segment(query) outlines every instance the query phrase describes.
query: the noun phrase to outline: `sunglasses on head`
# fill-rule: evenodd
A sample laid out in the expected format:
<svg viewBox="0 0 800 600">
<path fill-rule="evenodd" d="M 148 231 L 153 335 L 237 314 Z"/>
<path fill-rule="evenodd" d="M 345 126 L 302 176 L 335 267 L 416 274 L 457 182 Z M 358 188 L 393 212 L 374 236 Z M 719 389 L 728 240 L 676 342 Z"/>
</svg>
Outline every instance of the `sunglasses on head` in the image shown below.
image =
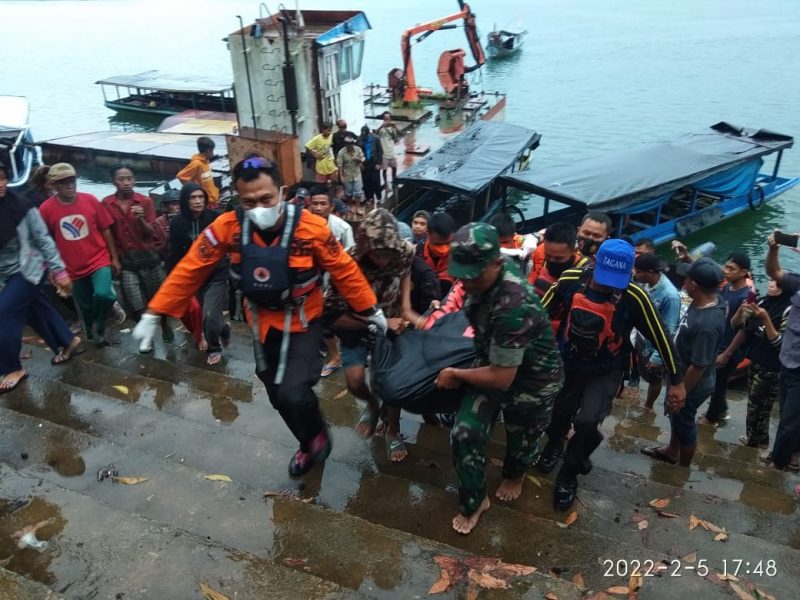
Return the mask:
<svg viewBox="0 0 800 600">
<path fill-rule="evenodd" d="M 252 157 L 244 160 L 241 164 L 241 169 L 273 169 L 276 165 L 274 161 L 267 159 L 263 157 L 258 156 L 256 157 Z"/>
</svg>

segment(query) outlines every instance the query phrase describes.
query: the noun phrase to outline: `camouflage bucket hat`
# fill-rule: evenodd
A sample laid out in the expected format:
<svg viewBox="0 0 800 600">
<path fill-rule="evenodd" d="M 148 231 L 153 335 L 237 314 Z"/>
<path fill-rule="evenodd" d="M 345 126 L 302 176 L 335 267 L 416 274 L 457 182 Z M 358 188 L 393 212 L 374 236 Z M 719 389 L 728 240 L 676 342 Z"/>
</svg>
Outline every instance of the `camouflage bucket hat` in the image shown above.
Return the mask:
<svg viewBox="0 0 800 600">
<path fill-rule="evenodd" d="M 450 246 L 450 254 L 448 268 L 449 274 L 455 277 L 465 279 L 472 279 L 479 276 L 485 267 L 500 256 L 499 236 L 496 228 L 486 223 L 471 223 L 461 227 L 456 233 Z"/>
</svg>

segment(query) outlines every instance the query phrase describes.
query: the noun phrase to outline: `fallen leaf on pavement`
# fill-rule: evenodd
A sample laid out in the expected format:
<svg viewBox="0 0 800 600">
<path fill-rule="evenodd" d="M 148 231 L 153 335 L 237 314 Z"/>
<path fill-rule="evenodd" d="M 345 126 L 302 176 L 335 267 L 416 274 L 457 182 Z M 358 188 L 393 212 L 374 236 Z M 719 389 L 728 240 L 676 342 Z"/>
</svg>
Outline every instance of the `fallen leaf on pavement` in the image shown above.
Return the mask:
<svg viewBox="0 0 800 600">
<path fill-rule="evenodd" d="M 123 385 L 114 385 L 113 388 L 123 394 L 128 395 L 129 393 L 129 389 L 127 386 Z"/>
<path fill-rule="evenodd" d="M 666 508 L 670 504 L 671 500 L 666 498 L 661 499 L 655 499 L 650 501 L 649 505 L 654 508 L 661 509 Z"/>
<path fill-rule="evenodd" d="M 451 582 L 458 582 L 462 576 L 465 569 L 461 562 L 449 556 L 440 555 L 434 557 L 434 560 L 441 569 L 447 571 L 450 577 Z"/>
<path fill-rule="evenodd" d="M 284 562 L 287 566 L 294 567 L 305 566 L 308 560 L 307 558 L 285 558 Z"/>
<path fill-rule="evenodd" d="M 201 581 L 199 583 L 200 589 L 202 593 L 205 600 L 229 600 L 229 598 L 218 592 L 205 583 Z"/>
<path fill-rule="evenodd" d="M 545 599 L 548 600 L 559 600 L 557 594 L 556 594 L 553 592 L 549 592 L 545 595 Z"/>
<path fill-rule="evenodd" d="M 635 574 L 630 577 L 628 586 L 630 593 L 636 592 L 642 586 L 643 582 L 643 576 L 639 574 Z"/>
<path fill-rule="evenodd" d="M 656 510 L 657 514 L 662 517 L 669 518 L 678 518 L 681 516 L 677 514 L 660 510 Z"/>
<path fill-rule="evenodd" d="M 649 525 L 648 521 L 647 520 L 643 520 L 638 522 L 638 528 L 640 531 L 646 529 Z"/>
<path fill-rule="evenodd" d="M 605 592 L 616 595 L 627 595 L 630 591 L 628 587 L 624 586 L 613 586 L 606 589 Z"/>
<path fill-rule="evenodd" d="M 580 590 L 584 590 L 586 588 L 585 583 L 583 576 L 581 572 L 577 572 L 573 577 L 573 582 Z"/>
<path fill-rule="evenodd" d="M 512 575 L 523 576 L 532 574 L 537 571 L 536 567 L 525 565 L 509 563 L 500 562 L 494 570 L 498 570 L 507 575 Z"/>
<path fill-rule="evenodd" d="M 528 475 L 527 478 L 530 481 L 535 485 L 541 489 L 542 485 L 540 481 L 535 477 L 531 475 Z"/>
<path fill-rule="evenodd" d="M 753 596 L 742 589 L 742 588 L 732 581 L 729 581 L 730 588 L 740 600 L 753 600 Z"/>
<path fill-rule="evenodd" d="M 510 587 L 510 584 L 505 580 L 497 578 L 486 572 L 479 572 L 471 568 L 468 572 L 468 577 L 469 581 L 485 589 L 506 589 Z"/>
<path fill-rule="evenodd" d="M 641 522 L 641 521 L 646 519 L 645 515 L 641 513 L 637 512 L 633 512 L 630 518 L 630 521 L 636 523 Z"/>
<path fill-rule="evenodd" d="M 336 400 L 340 399 L 347 395 L 348 391 L 345 387 L 345 389 L 335 395 L 333 399 Z"/>
<path fill-rule="evenodd" d="M 724 573 L 717 576 L 720 581 L 739 581 L 737 577 L 731 574 Z"/>
<path fill-rule="evenodd" d="M 134 485 L 142 483 L 148 481 L 148 478 L 140 477 L 121 477 L 117 476 L 112 478 L 114 482 L 129 485 Z"/>
<path fill-rule="evenodd" d="M 690 562 L 692 563 L 696 562 L 697 558 L 697 552 L 695 551 L 683 557 L 682 560 L 686 562 Z"/>
<path fill-rule="evenodd" d="M 564 522 L 565 526 L 570 526 L 575 523 L 578 517 L 578 515 L 577 511 L 572 511 L 567 517 Z"/>
<path fill-rule="evenodd" d="M 440 577 L 431 587 L 428 591 L 428 595 L 442 593 L 446 591 L 450 587 L 451 583 L 450 575 L 447 570 L 441 568 Z"/>
<path fill-rule="evenodd" d="M 719 533 L 714 537 L 714 541 L 725 541 L 728 537 L 727 533 L 722 532 L 720 533 Z"/>
<path fill-rule="evenodd" d="M 228 482 L 232 482 L 232 480 L 229 476 L 222 474 L 210 474 L 205 476 L 204 475 L 204 479 L 212 481 Z"/>
<path fill-rule="evenodd" d="M 764 600 L 776 600 L 776 598 L 775 597 L 764 592 L 758 588 L 755 588 L 755 594 L 760 598 Z"/>
<path fill-rule="evenodd" d="M 430 588 L 427 593 L 429 595 L 433 594 L 437 594 L 445 592 L 450 587 L 451 583 L 450 575 L 447 570 L 441 569 L 440 572 L 440 577 Z"/>
<path fill-rule="evenodd" d="M 689 529 L 690 531 L 694 529 L 700 524 L 700 520 L 694 515 L 690 515 L 689 520 Z"/>
</svg>

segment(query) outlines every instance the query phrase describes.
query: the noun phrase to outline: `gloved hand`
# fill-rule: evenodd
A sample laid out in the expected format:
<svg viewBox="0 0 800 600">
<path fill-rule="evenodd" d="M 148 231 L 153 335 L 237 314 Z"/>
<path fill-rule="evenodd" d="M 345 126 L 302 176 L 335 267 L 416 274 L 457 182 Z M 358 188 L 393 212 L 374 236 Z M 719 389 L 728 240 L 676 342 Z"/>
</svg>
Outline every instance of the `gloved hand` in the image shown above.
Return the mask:
<svg viewBox="0 0 800 600">
<path fill-rule="evenodd" d="M 365 318 L 369 329 L 372 334 L 375 335 L 385 336 L 388 330 L 388 322 L 381 308 L 376 306 L 373 314 Z"/>
<path fill-rule="evenodd" d="M 144 313 L 135 327 L 132 332 L 132 338 L 140 340 L 139 353 L 146 353 L 152 351 L 154 338 L 158 329 L 161 316 L 149 313 Z"/>
</svg>

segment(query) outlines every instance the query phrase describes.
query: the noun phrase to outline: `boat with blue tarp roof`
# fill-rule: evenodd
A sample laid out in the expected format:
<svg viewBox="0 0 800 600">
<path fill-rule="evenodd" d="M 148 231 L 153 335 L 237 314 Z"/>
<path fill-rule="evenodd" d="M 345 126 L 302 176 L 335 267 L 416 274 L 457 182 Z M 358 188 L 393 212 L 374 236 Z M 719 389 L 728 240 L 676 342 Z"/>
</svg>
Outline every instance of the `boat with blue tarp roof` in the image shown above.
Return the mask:
<svg viewBox="0 0 800 600">
<path fill-rule="evenodd" d="M 648 237 L 658 244 L 690 234 L 749 210 L 758 211 L 763 205 L 800 183 L 800 178 L 779 176 L 783 152 L 793 146 L 793 137 L 763 129 L 748 129 L 721 122 L 706 129 L 685 135 L 673 141 L 643 144 L 631 149 L 564 165 L 505 174 L 499 178 L 503 186 L 503 203 L 497 208 L 512 213 L 522 231 L 533 231 L 559 220 L 576 220 L 589 211 L 601 211 L 610 215 L 615 225 L 615 236 L 627 235 L 634 241 Z M 772 168 L 764 171 L 765 157 L 770 157 Z"/>
</svg>

